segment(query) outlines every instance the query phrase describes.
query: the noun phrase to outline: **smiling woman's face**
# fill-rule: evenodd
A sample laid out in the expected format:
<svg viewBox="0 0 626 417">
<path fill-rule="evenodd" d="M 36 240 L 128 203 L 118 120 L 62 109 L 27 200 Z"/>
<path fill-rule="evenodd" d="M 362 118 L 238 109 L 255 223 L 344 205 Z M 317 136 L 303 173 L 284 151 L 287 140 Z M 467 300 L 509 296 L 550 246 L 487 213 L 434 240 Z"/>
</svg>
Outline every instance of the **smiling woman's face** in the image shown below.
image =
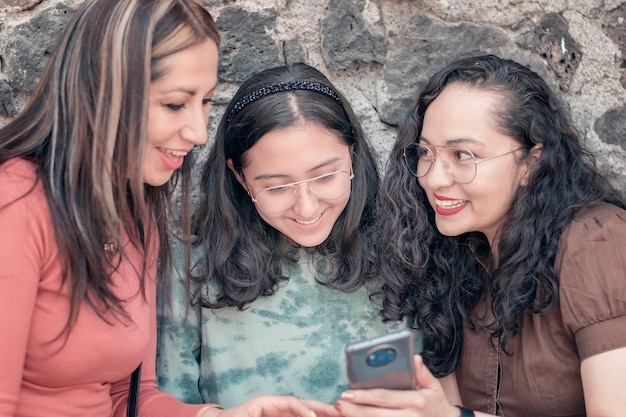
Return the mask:
<svg viewBox="0 0 626 417">
<path fill-rule="evenodd" d="M 312 123 L 306 123 L 298 126 L 279 129 L 265 134 L 244 156 L 243 178 L 238 176 L 240 183 L 254 196 L 263 189 L 306 180 L 337 171 L 346 171 L 351 173 L 350 147 L 339 138 L 336 133 Z M 289 240 L 303 247 L 314 247 L 325 241 L 329 235 L 335 223 L 347 204 L 350 196 L 349 182 L 346 186 L 346 192 L 338 198 L 331 200 L 319 198 L 311 193 L 305 183 L 297 187 L 297 196 L 291 206 L 280 212 L 267 212 L 256 203 L 257 212 L 265 222 L 279 231 Z"/>
<path fill-rule="evenodd" d="M 143 160 L 143 178 L 145 183 L 155 186 L 163 185 L 170 179 L 174 171 L 182 165 L 185 155 L 192 150 L 194 146 L 206 143 L 210 101 L 213 96 L 217 81 L 218 52 L 216 43 L 211 39 L 204 42 L 184 49 L 163 59 L 160 64 L 164 67 L 165 74 L 150 84 L 150 90 L 148 110 L 147 135 Z"/>
<path fill-rule="evenodd" d="M 513 197 L 523 180 L 528 174 L 528 164 L 516 162 L 524 151 L 520 150 L 478 164 L 475 178 L 471 182 L 464 184 L 454 181 L 438 158 L 427 175 L 418 179 L 434 210 L 437 228 L 443 235 L 454 236 L 469 232 L 483 232 L 493 246 L 495 237 L 512 202 Z M 473 153 L 478 161 L 513 151 L 519 147 L 519 143 L 496 128 L 492 111 L 500 106 L 502 97 L 495 92 L 483 91 L 471 87 L 453 83 L 445 88 L 426 110 L 421 134 L 420 143 L 436 146 L 451 146 L 468 149 Z"/>
</svg>

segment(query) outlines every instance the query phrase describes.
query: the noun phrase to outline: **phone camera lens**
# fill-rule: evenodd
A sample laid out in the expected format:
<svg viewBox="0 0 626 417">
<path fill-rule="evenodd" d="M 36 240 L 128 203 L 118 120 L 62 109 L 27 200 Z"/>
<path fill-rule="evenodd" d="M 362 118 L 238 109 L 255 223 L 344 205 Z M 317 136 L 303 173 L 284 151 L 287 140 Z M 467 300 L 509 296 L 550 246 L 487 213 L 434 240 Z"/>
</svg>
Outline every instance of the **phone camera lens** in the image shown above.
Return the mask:
<svg viewBox="0 0 626 417">
<path fill-rule="evenodd" d="M 395 350 L 391 348 L 384 348 L 379 350 L 378 350 L 369 354 L 366 360 L 366 362 L 369 366 L 376 367 L 387 365 L 391 362 L 396 358 L 397 354 Z"/>
</svg>

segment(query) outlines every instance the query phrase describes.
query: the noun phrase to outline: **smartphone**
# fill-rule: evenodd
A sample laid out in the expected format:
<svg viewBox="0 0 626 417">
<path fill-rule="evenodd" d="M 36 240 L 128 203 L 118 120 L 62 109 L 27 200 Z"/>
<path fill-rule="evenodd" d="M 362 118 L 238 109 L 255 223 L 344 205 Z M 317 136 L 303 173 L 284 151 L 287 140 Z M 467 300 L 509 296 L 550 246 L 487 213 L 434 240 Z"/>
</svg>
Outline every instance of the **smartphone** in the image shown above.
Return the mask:
<svg viewBox="0 0 626 417">
<path fill-rule="evenodd" d="M 348 344 L 345 348 L 347 364 L 347 375 L 350 388 L 355 389 L 383 388 L 390 389 L 415 389 L 416 385 L 415 380 L 413 363 L 414 347 L 414 340 L 412 330 L 404 329 L 395 332 L 369 339 Z"/>
</svg>

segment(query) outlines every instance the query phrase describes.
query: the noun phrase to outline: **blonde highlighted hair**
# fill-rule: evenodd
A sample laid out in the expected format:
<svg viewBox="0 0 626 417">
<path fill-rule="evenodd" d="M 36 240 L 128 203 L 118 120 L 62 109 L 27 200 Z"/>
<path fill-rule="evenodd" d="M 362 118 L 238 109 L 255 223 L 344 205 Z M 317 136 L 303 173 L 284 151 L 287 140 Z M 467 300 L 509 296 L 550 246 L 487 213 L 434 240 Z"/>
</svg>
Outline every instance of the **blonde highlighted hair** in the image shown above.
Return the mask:
<svg viewBox="0 0 626 417">
<path fill-rule="evenodd" d="M 181 50 L 209 39 L 219 44 L 219 34 L 211 15 L 195 0 L 87 0 L 73 14 L 50 57 L 37 88 L 26 108 L 0 131 L 0 164 L 16 156 L 35 162 L 48 199 L 60 253 L 64 261 L 65 277 L 70 283 L 71 312 L 64 332 L 70 332 L 80 304 L 85 301 L 98 313 L 95 303 L 102 304 L 120 319 L 129 320 L 121 302 L 114 294 L 108 273 L 116 267 L 103 250 L 103 242 L 112 242 L 121 249 L 121 231 L 125 232 L 138 248 L 150 247 L 150 238 L 160 238 L 160 279 L 164 279 L 169 264 L 168 213 L 172 183 L 157 188 L 143 184 L 142 161 L 146 132 L 149 84 L 164 75 L 161 60 Z M 189 223 L 189 160 L 175 175 L 172 182 L 180 181 L 182 189 L 181 225 Z M 146 265 L 138 273 L 142 288 Z M 184 234 L 189 234 L 189 227 L 181 226 Z M 158 234 L 150 233 L 147 228 L 157 229 Z"/>
</svg>

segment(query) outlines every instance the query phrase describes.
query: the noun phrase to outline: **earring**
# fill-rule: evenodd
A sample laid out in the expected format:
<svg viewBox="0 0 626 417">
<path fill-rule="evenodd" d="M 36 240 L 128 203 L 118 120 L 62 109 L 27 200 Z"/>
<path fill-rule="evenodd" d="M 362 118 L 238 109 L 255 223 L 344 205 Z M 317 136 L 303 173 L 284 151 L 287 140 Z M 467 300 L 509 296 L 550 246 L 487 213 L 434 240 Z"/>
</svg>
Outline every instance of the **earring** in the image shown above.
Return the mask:
<svg viewBox="0 0 626 417">
<path fill-rule="evenodd" d="M 104 251 L 109 255 L 115 255 L 117 252 L 117 248 L 114 242 L 105 242 L 103 246 Z"/>
</svg>

